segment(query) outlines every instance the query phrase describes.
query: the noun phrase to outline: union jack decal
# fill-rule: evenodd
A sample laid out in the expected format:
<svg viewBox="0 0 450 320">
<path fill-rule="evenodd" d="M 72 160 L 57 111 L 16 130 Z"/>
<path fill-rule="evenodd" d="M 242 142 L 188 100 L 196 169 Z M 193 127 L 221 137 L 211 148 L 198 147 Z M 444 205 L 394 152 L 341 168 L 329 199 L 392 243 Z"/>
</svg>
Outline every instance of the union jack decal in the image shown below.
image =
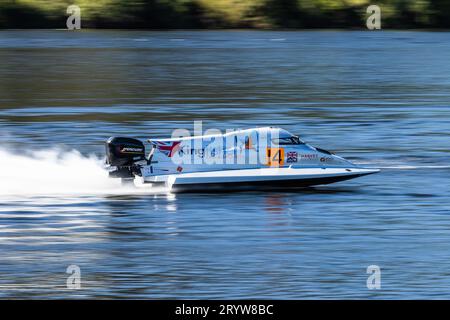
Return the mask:
<svg viewBox="0 0 450 320">
<path fill-rule="evenodd" d="M 181 146 L 180 143 L 182 142 L 178 141 L 153 141 L 153 143 L 159 151 L 166 155 L 166 156 L 171 157 L 178 151 Z"/>
<path fill-rule="evenodd" d="M 286 162 L 292 163 L 293 162 L 297 162 L 298 160 L 298 153 L 296 152 L 288 152 L 287 154 L 287 158 Z"/>
</svg>

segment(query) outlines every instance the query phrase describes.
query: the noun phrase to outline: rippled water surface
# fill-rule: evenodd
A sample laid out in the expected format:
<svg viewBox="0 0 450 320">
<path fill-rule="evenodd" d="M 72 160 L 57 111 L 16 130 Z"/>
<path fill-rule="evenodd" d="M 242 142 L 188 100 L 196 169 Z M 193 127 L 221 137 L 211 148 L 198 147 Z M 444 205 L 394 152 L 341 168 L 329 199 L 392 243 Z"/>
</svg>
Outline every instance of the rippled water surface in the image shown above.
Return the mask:
<svg viewBox="0 0 450 320">
<path fill-rule="evenodd" d="M 100 31 L 0 31 L 0 298 L 288 298 L 450 298 L 450 132 L 450 32 L 352 32 L 186 31 L 160 32 Z M 143 138 L 169 136 L 174 128 L 193 129 L 193 120 L 202 120 L 204 127 L 221 129 L 273 125 L 295 132 L 310 144 L 329 149 L 355 162 L 384 169 L 380 174 L 297 192 L 255 192 L 212 194 L 169 194 L 163 189 L 138 190 L 122 186 L 107 178 L 102 168 L 103 141 L 111 135 L 125 135 Z M 81 290 L 66 289 L 66 268 L 73 263 L 81 268 Z M 368 290 L 366 269 L 370 264 L 381 267 L 381 290 Z"/>
</svg>

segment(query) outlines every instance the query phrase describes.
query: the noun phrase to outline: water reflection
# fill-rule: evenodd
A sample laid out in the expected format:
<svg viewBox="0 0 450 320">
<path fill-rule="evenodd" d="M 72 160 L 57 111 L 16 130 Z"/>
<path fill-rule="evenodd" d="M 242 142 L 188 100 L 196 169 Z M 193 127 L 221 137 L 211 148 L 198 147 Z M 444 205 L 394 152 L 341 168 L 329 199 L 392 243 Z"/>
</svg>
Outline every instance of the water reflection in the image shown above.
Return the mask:
<svg viewBox="0 0 450 320">
<path fill-rule="evenodd" d="M 1 145 L 0 214 L 0 297 L 53 298 L 82 297 L 165 298 L 448 298 L 450 234 L 448 167 L 450 111 L 448 48 L 450 33 L 406 32 L 365 33 L 361 32 L 92 32 L 81 34 L 44 31 L 33 31 L 25 42 L 20 31 L 3 31 L 0 46 L 0 141 Z M 112 134 L 142 138 L 169 136 L 174 128 L 192 129 L 192 120 L 205 120 L 205 128 L 225 129 L 269 125 L 278 125 L 301 135 L 308 143 L 334 151 L 357 163 L 384 168 L 381 174 L 330 186 L 287 192 L 232 192 L 224 194 L 167 194 L 166 190 L 127 190 L 110 184 L 97 164 L 104 152 L 103 141 Z M 383 290 L 375 293 L 366 290 L 366 267 L 372 263 L 383 267 Z M 65 290 L 67 265 L 78 264 L 82 271 L 82 291 Z M 39 152 L 52 150 L 49 157 L 38 157 Z"/>
<path fill-rule="evenodd" d="M 282 195 L 270 195 L 265 199 L 266 205 L 266 210 L 270 213 L 281 213 L 285 212 L 285 207 L 287 206 L 286 199 L 282 197 L 284 196 Z"/>
</svg>

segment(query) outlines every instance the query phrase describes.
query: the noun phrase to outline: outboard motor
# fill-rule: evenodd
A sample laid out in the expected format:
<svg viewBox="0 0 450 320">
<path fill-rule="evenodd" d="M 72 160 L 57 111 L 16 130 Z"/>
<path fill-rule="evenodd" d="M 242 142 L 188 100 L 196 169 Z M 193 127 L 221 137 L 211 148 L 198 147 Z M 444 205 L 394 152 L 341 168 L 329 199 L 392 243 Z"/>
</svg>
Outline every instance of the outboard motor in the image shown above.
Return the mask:
<svg viewBox="0 0 450 320">
<path fill-rule="evenodd" d="M 121 178 L 133 178 L 135 173 L 139 174 L 139 168 L 135 163 L 146 159 L 145 158 L 145 146 L 141 141 L 136 139 L 123 137 L 110 137 L 106 142 L 106 163 L 117 168 L 117 169 L 109 173 L 110 177 Z"/>
</svg>

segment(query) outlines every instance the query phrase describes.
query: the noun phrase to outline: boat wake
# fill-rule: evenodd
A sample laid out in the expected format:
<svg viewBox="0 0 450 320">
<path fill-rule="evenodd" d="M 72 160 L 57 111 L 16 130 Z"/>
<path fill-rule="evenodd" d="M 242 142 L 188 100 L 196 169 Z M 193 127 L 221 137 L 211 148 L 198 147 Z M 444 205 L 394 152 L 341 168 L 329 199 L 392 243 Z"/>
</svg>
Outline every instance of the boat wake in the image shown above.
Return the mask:
<svg viewBox="0 0 450 320">
<path fill-rule="evenodd" d="M 49 196 L 62 195 L 66 196 L 71 195 L 85 196 L 150 194 L 166 192 L 163 188 L 135 188 L 131 186 L 122 186 L 119 180 L 109 178 L 108 173 L 103 166 L 103 160 L 93 155 L 85 156 L 75 150 L 68 151 L 60 149 L 29 151 L 24 154 L 18 154 L 3 148 L 0 152 L 0 196 L 35 196 L 42 195 Z"/>
<path fill-rule="evenodd" d="M 355 164 L 367 167 L 371 167 L 380 169 L 405 170 L 410 170 L 431 169 L 449 169 L 450 165 L 438 165 L 416 164 L 418 165 L 410 164 L 406 164 L 397 162 L 381 161 L 375 161 L 371 162 L 354 162 Z"/>
<path fill-rule="evenodd" d="M 0 197 L 10 196 L 91 196 L 126 195 L 155 194 L 167 193 L 169 191 L 163 187 L 145 187 L 123 186 L 118 179 L 110 179 L 103 165 L 104 160 L 94 155 L 86 156 L 75 150 L 52 149 L 27 151 L 21 155 L 6 148 L 0 148 Z M 450 165 L 411 165 L 380 160 L 382 161 L 362 162 L 357 164 L 381 169 L 404 170 L 431 169 L 449 169 Z"/>
<path fill-rule="evenodd" d="M 448 165 L 416 165 L 418 166 L 410 165 L 399 165 L 395 166 L 388 166 L 382 167 L 384 166 L 377 167 L 380 169 L 390 169 L 407 170 L 426 169 L 446 169 L 450 168 L 450 166 Z"/>
</svg>

